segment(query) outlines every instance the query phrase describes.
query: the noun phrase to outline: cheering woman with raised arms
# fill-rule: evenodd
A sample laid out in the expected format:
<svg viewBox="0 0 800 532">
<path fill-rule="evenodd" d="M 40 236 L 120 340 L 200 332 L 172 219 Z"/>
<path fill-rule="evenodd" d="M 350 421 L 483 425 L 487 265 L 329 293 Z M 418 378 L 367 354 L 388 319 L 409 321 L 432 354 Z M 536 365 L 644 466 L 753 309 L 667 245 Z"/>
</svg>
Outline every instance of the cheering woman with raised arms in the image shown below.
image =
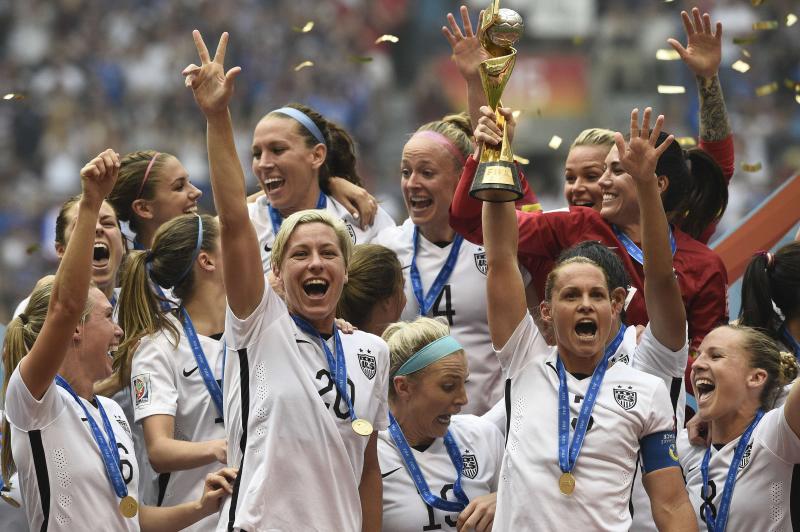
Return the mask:
<svg viewBox="0 0 800 532">
<path fill-rule="evenodd" d="M 231 400 L 227 375 L 238 374 L 241 420 L 238 427 L 228 424 L 228 459 L 242 463 L 230 502 L 223 510 L 218 529 L 377 531 L 381 525 L 381 480 L 377 454 L 377 431 L 388 427 L 387 401 L 388 347 L 380 338 L 361 332 L 341 336 L 334 323 L 337 302 L 341 294 L 353 243 L 342 221 L 321 210 L 300 211 L 284 219 L 271 249 L 272 272 L 285 291 L 285 304 L 265 282 L 258 239 L 248 217 L 243 173 L 237 155 L 228 106 L 239 67 L 224 71 L 223 63 L 228 35 L 223 33 L 213 61 L 198 31 L 193 33 L 202 66 L 189 66 L 183 72 L 208 123 L 208 147 L 212 186 L 220 221 L 223 262 L 236 268 L 224 268 L 224 281 L 229 307 L 226 317 L 227 355 L 224 384 L 227 402 Z"/>
<path fill-rule="evenodd" d="M 483 204 L 483 220 L 488 264 L 487 289 L 489 326 L 494 346 L 502 346 L 498 355 L 515 391 L 506 450 L 501 471 L 495 527 L 499 530 L 531 529 L 531 522 L 542 530 L 567 529 L 605 530 L 630 528 L 628 505 L 637 452 L 641 451 L 645 473 L 643 479 L 652 504 L 654 518 L 660 530 L 695 530 L 694 519 L 677 463 L 674 447 L 674 424 L 666 388 L 660 380 L 621 364 L 608 364 L 615 345 L 605 346 L 615 317 L 621 311 L 625 294 L 620 288 L 609 293 L 608 282 L 602 270 L 592 261 L 577 258 L 563 262 L 549 276 L 541 308 L 542 318 L 553 326 L 557 347 L 547 347 L 527 310 L 521 276 L 516 263 L 518 234 L 513 203 Z M 656 160 L 673 139 L 654 147 L 664 119 L 659 116 L 652 134 L 648 134 L 650 113 L 646 112 L 640 131 L 636 112 L 632 116 L 630 144 L 626 146 L 620 135 L 617 141 L 626 167 L 643 191 L 640 197 L 651 204 L 659 202 L 655 171 Z M 534 510 L 528 497 L 535 491 L 538 500 Z M 667 238 L 665 233 L 656 232 L 645 237 Z M 533 407 L 539 415 L 530 415 Z"/>
</svg>

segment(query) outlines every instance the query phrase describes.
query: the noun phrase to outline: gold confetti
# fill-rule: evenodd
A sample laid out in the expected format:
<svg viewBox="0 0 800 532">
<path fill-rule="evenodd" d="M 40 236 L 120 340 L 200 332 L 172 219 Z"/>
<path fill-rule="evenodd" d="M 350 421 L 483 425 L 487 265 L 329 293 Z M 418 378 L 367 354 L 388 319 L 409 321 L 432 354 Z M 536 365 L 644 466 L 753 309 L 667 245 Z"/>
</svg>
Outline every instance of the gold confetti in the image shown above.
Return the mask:
<svg viewBox="0 0 800 532">
<path fill-rule="evenodd" d="M 680 55 L 676 50 L 672 49 L 658 49 L 656 53 L 656 59 L 663 61 L 669 61 L 680 60 Z"/>
<path fill-rule="evenodd" d="M 524 165 L 528 165 L 530 163 L 529 159 L 527 159 L 518 155 L 514 155 L 514 161 L 515 161 L 520 164 Z"/>
<path fill-rule="evenodd" d="M 296 72 L 303 69 L 307 67 L 313 67 L 314 63 L 310 60 L 306 60 L 294 67 L 294 71 Z"/>
<path fill-rule="evenodd" d="M 8 93 L 3 96 L 3 100 L 9 101 L 10 100 L 21 100 L 25 98 L 26 97 L 22 94 L 16 93 Z"/>
<path fill-rule="evenodd" d="M 784 81 L 784 85 L 790 90 L 800 93 L 800 82 L 797 82 L 790 79 L 785 79 Z"/>
<path fill-rule="evenodd" d="M 778 90 L 778 85 L 777 81 L 769 84 L 757 87 L 755 91 L 757 96 L 765 96 L 773 93 Z"/>
<path fill-rule="evenodd" d="M 788 13 L 786 17 L 786 26 L 789 27 L 793 26 L 796 22 L 797 23 L 798 19 L 797 15 L 796 15 L 792 13 Z"/>
<path fill-rule="evenodd" d="M 762 168 L 762 164 L 761 162 L 757 162 L 752 164 L 747 163 L 743 163 L 741 164 L 741 168 L 743 171 L 752 173 L 760 171 Z"/>
<path fill-rule="evenodd" d="M 753 23 L 752 28 L 754 31 L 759 30 L 772 30 L 777 29 L 779 25 L 778 21 L 774 20 L 770 20 L 768 21 L 761 21 Z"/>
<path fill-rule="evenodd" d="M 751 0 L 751 4 L 756 7 L 762 5 L 764 0 Z"/>
<path fill-rule="evenodd" d="M 300 33 L 307 33 L 311 31 L 314 27 L 315 23 L 313 21 L 309 21 L 302 27 L 292 27 L 293 31 Z"/>
<path fill-rule="evenodd" d="M 697 143 L 694 137 L 679 137 L 675 139 L 681 147 L 686 148 L 693 147 L 697 145 Z"/>
<path fill-rule="evenodd" d="M 738 61 L 734 62 L 731 68 L 741 73 L 745 73 L 750 70 L 750 65 L 747 63 L 741 60 L 736 60 Z"/>
<path fill-rule="evenodd" d="M 396 43 L 400 40 L 397 36 L 389 34 L 385 34 L 376 39 L 375 44 L 379 44 L 383 42 L 387 42 Z"/>
<path fill-rule="evenodd" d="M 800 94 L 797 94 L 795 97 L 796 102 L 799 104 L 800 104 Z"/>
<path fill-rule="evenodd" d="M 357 63 L 367 63 L 373 61 L 373 58 L 370 56 L 362 56 L 352 55 L 351 57 L 350 55 L 350 60 Z"/>
<path fill-rule="evenodd" d="M 573 44 L 576 46 L 580 46 L 584 41 L 584 37 L 582 36 L 574 36 L 573 39 Z"/>
<path fill-rule="evenodd" d="M 32 255 L 39 251 L 40 247 L 40 244 L 36 243 L 32 243 L 26 248 L 26 252 L 28 255 Z"/>
<path fill-rule="evenodd" d="M 663 94 L 683 94 L 686 92 L 685 87 L 681 86 L 667 85 L 658 85 L 658 93 Z"/>
<path fill-rule="evenodd" d="M 748 50 L 744 49 L 741 50 L 741 51 L 744 56 L 748 58 L 751 58 L 751 54 Z"/>
<path fill-rule="evenodd" d="M 733 43 L 739 45 L 744 45 L 751 44 L 757 41 L 755 36 L 748 36 L 746 37 L 737 37 L 733 38 Z"/>
<path fill-rule="evenodd" d="M 512 117 L 516 120 L 518 119 L 522 112 L 521 110 L 515 110 L 513 111 L 512 112 Z"/>
<path fill-rule="evenodd" d="M 553 136 L 548 145 L 550 149 L 556 150 L 560 147 L 563 141 L 563 140 L 560 136 L 554 135 Z"/>
</svg>

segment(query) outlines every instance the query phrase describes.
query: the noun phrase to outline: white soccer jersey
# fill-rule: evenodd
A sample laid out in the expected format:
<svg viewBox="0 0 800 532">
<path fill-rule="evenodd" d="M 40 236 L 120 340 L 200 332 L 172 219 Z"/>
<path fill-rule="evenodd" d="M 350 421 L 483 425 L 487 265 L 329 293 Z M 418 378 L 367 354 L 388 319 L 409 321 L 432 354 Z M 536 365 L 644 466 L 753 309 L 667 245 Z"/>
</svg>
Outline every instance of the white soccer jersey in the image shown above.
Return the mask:
<svg viewBox="0 0 800 532">
<path fill-rule="evenodd" d="M 146 447 L 142 426 L 135 422 L 134 412 L 130 386 L 126 386 L 111 397 L 120 407 L 124 413 L 128 424 L 131 430 L 139 470 L 138 483 L 138 499 L 142 505 L 156 505 L 158 490 L 158 475 L 153 469 L 150 463 Z"/>
<path fill-rule="evenodd" d="M 104 529 L 119 531 L 139 531 L 138 517 L 124 518 L 119 511 L 119 500 L 107 476 L 101 454 L 83 410 L 67 391 L 53 383 L 39 401 L 35 400 L 22 380 L 17 367 L 12 375 L 7 389 L 5 414 L 12 427 L 12 452 L 19 474 L 20 486 L 26 514 L 31 530 L 68 531 L 97 529 L 100 522 Z M 138 470 L 130 430 L 122 410 L 113 400 L 103 397 L 98 397 L 108 416 L 116 438 L 123 478 L 130 494 L 135 497 L 138 492 Z M 82 399 L 93 418 L 105 435 L 101 416 L 92 404 Z"/>
<path fill-rule="evenodd" d="M 441 316 L 447 319 L 453 337 L 463 346 L 469 360 L 469 379 L 466 385 L 468 404 L 462 409 L 462 413 L 481 415 L 490 409 L 503 395 L 503 381 L 500 365 L 492 347 L 487 320 L 486 281 L 487 264 L 484 248 L 463 240 L 454 270 L 428 315 L 432 317 Z M 402 320 L 414 320 L 419 314 L 419 305 L 415 297 L 410 276 L 410 267 L 413 255 L 413 237 L 414 225 L 409 217 L 401 226 L 384 230 L 373 242 L 387 247 L 395 251 L 403 268 L 407 302 L 402 314 Z M 420 234 L 417 255 L 417 265 L 425 294 L 427 294 L 445 263 L 452 248 L 452 243 L 442 249 Z"/>
<path fill-rule="evenodd" d="M 382 531 L 387 532 L 418 532 L 426 530 L 446 530 L 455 531 L 458 514 L 451 514 L 428 506 L 420 496 L 410 475 L 404 465 L 403 459 L 388 430 L 379 432 L 378 453 L 383 480 L 383 512 Z M 449 429 L 461 452 L 463 465 L 462 488 L 470 500 L 496 491 L 503 451 L 503 436 L 491 423 L 471 415 L 452 416 Z M 432 445 L 422 452 L 412 448 L 412 452 L 433 495 L 454 502 L 453 485 L 456 478 L 455 469 L 444 444 L 444 438 L 437 438 Z"/>
<path fill-rule="evenodd" d="M 354 244 L 363 244 L 372 242 L 379 232 L 388 227 L 394 227 L 395 223 L 386 211 L 379 207 L 376 214 L 373 225 L 364 230 L 360 228 L 359 223 L 340 203 L 330 196 L 326 196 L 327 200 L 326 210 L 343 221 Z M 271 250 L 275 237 L 268 207 L 269 203 L 267 196 L 259 196 L 256 201 L 248 204 L 248 208 L 250 219 L 257 233 L 265 275 L 271 270 Z"/>
<path fill-rule="evenodd" d="M 134 392 L 134 414 L 137 425 L 141 425 L 144 419 L 153 415 L 168 415 L 174 418 L 174 439 L 195 442 L 226 438 L 223 421 L 207 389 L 181 324 L 175 317 L 170 315 L 169 319 L 180 333 L 177 349 L 169 332 L 164 330 L 142 339 L 133 357 L 131 373 L 131 387 Z M 218 470 L 222 465 L 216 461 L 201 467 L 159 474 L 155 504 L 159 506 L 171 506 L 199 499 L 202 495 L 206 475 Z M 219 340 L 198 334 L 199 341 L 215 379 L 220 383 L 223 357 L 223 343 Z M 203 519 L 186 529 L 196 531 L 215 529 L 218 520 L 217 514 Z"/>
<path fill-rule="evenodd" d="M 631 523 L 628 505 L 641 439 L 651 434 L 674 430 L 674 422 L 668 394 L 660 379 L 621 364 L 611 364 L 605 375 L 574 472 L 577 483 L 572 496 L 560 494 L 558 483 L 561 472 L 558 460 L 558 398 L 559 380 L 556 368 L 557 349 L 547 345 L 528 313 L 497 356 L 511 381 L 511 419 L 498 493 L 498 503 L 494 526 L 498 530 L 627 530 Z M 591 379 L 579 379 L 566 374 L 571 415 L 575 423 Z M 531 504 L 531 494 L 536 494 L 535 504 Z"/>
<path fill-rule="evenodd" d="M 782 406 L 766 413 L 755 429 L 739 465 L 726 528 L 726 532 L 787 531 L 800 530 L 800 495 L 797 484 L 800 473 L 800 440 L 787 423 Z M 707 505 L 711 505 L 713 516 L 719 507 L 728 472 L 739 438 L 729 442 L 720 449 L 713 447 L 709 465 L 709 487 L 712 495 L 707 499 L 703 498 L 701 464 L 707 447 L 690 445 L 687 430 L 681 430 L 677 441 L 679 454 L 691 502 L 697 516 L 700 530 L 707 530 L 704 513 Z"/>
<path fill-rule="evenodd" d="M 259 306 L 244 320 L 238 320 L 228 308 L 225 335 L 228 347 L 228 360 L 235 355 L 239 364 L 226 363 L 225 387 L 229 395 L 231 390 L 230 372 L 238 369 L 240 377 L 238 384 L 241 409 L 241 426 L 228 429 L 228 443 L 239 447 L 240 462 L 232 465 L 240 468 L 233 493 L 222 509 L 218 530 L 226 530 L 231 524 L 235 529 L 255 530 L 360 531 L 362 522 L 359 491 L 364 455 L 368 439 L 353 432 L 346 399 L 339 395 L 319 341 L 299 329 L 290 316 L 284 302 L 267 286 Z M 377 336 L 357 331 L 351 335 L 340 335 L 346 359 L 349 392 L 357 416 L 371 422 L 376 431 L 388 428 L 387 398 L 389 358 L 387 344 Z M 238 454 L 229 451 L 229 459 Z M 334 350 L 331 338 L 327 345 Z"/>
<path fill-rule="evenodd" d="M 26 517 L 19 485 L 18 475 L 14 473 L 9 480 L 9 483 L 3 486 L 2 491 L 2 498 L 0 498 L 0 522 L 4 532 L 24 532 L 29 530 Z M 2 410 L 0 410 L 0 424 L 4 418 L 4 415 Z"/>
</svg>

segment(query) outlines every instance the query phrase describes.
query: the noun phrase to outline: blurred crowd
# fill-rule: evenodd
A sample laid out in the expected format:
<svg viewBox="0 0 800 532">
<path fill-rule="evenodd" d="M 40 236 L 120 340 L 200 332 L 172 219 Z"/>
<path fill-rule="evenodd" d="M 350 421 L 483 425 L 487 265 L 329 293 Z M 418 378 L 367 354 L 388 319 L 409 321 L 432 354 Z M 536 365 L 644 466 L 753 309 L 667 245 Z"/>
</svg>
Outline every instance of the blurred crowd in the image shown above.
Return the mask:
<svg viewBox="0 0 800 532">
<path fill-rule="evenodd" d="M 289 0 L 217 2 L 201 0 L 0 0 L 0 93 L 19 96 L 0 100 L 0 322 L 7 322 L 10 311 L 42 274 L 54 268 L 52 208 L 80 190 L 78 172 L 83 162 L 109 145 L 121 153 L 152 148 L 177 154 L 198 187 L 208 190 L 204 121 L 183 84 L 179 71 L 196 57 L 189 32 L 196 27 L 205 35 L 232 34 L 226 63 L 243 67 L 232 108 L 241 158 L 252 186 L 256 187 L 248 166 L 252 127 L 263 114 L 290 101 L 304 102 L 348 128 L 358 142 L 359 161 L 366 184 L 398 219 L 403 211 L 399 200 L 398 157 L 404 138 L 420 124 L 464 106 L 462 81 L 449 65 L 449 47 L 440 32 L 447 12 L 456 12 L 461 2 L 440 0 Z M 751 0 L 682 1 L 640 0 L 507 0 L 501 5 L 519 10 L 526 22 L 526 33 L 519 45 L 518 88 L 509 95 L 510 103 L 522 109 L 516 152 L 532 161 L 526 170 L 546 209 L 564 206 L 560 193 L 564 154 L 576 132 L 591 126 L 624 128 L 631 105 L 651 105 L 667 116 L 666 128 L 680 137 L 697 135 L 695 82 L 681 61 L 656 61 L 669 36 L 684 40 L 679 11 L 697 5 L 725 24 L 725 44 L 721 79 L 737 142 L 737 170 L 730 188 L 731 200 L 719 232 L 727 230 L 800 167 L 800 97 L 790 83 L 800 81 L 800 23 L 787 25 L 800 10 L 796 0 Z M 686 94 L 662 95 L 655 91 L 658 84 L 685 86 Z M 759 21 L 777 21 L 777 29 L 753 32 L 752 25 Z M 737 59 L 750 65 L 746 74 L 730 69 Z M 487 0 L 469 0 L 474 17 Z M 565 139 L 559 149 L 547 147 L 555 134 Z M 538 64 L 542 80 L 525 71 Z M 383 34 L 398 37 L 375 44 Z M 203 203 L 212 210 L 208 193 Z"/>
</svg>

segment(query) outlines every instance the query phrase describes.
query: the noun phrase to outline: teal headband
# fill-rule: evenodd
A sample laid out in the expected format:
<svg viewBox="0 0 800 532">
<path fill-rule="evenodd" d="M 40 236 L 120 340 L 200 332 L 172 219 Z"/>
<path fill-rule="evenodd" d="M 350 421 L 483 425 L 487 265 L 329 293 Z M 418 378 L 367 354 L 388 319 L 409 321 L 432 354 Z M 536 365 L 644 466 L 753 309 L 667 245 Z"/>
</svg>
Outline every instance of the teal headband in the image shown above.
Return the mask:
<svg viewBox="0 0 800 532">
<path fill-rule="evenodd" d="M 436 362 L 446 356 L 463 349 L 463 347 L 452 337 L 448 335 L 440 338 L 428 344 L 411 356 L 399 369 L 394 376 L 402 376 L 414 373 Z"/>
<path fill-rule="evenodd" d="M 292 118 L 303 126 L 315 139 L 319 143 L 327 146 L 322 132 L 310 117 L 301 111 L 291 107 L 284 107 L 271 111 L 271 113 L 278 113 Z"/>
</svg>

